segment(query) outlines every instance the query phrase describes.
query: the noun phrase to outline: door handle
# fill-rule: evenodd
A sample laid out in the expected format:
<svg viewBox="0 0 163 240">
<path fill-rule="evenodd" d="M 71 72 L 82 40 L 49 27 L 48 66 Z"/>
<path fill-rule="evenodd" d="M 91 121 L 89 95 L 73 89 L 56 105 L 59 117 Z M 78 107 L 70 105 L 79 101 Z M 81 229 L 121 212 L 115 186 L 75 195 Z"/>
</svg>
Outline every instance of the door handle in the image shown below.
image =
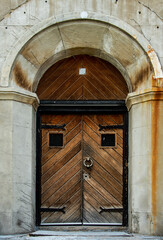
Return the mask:
<svg viewBox="0 0 163 240">
<path fill-rule="evenodd" d="M 88 168 L 91 168 L 93 165 L 93 161 L 90 157 L 86 157 L 83 162 L 83 165 Z"/>
</svg>

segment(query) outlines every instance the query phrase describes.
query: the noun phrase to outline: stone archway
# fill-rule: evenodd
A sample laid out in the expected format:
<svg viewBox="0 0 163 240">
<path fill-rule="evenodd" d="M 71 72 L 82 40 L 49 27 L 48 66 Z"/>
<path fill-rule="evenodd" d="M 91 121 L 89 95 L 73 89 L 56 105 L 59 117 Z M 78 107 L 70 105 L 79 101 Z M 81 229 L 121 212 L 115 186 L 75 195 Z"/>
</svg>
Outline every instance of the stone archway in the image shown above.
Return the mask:
<svg viewBox="0 0 163 240">
<path fill-rule="evenodd" d="M 130 219 L 129 224 L 131 231 L 142 233 L 161 233 L 162 212 L 161 201 L 162 197 L 158 198 L 161 193 L 160 185 L 162 181 L 162 176 L 160 172 L 155 174 L 162 165 L 161 161 L 162 151 L 160 147 L 161 130 L 162 117 L 156 118 L 160 113 L 163 98 L 162 91 L 162 73 L 159 61 L 153 49 L 147 41 L 142 36 L 129 26 L 116 19 L 109 19 L 105 16 L 87 19 L 75 19 L 71 16 L 58 22 L 53 18 L 35 27 L 27 33 L 8 57 L 2 70 L 0 96 L 2 101 L 3 109 L 10 109 L 9 115 L 14 121 L 10 120 L 11 137 L 10 146 L 11 148 L 10 161 L 16 163 L 17 159 L 21 160 L 17 164 L 24 170 L 24 162 L 21 162 L 22 157 L 18 156 L 18 149 L 24 149 L 24 143 L 17 140 L 17 131 L 21 133 L 22 137 L 28 135 L 30 140 L 25 147 L 27 151 L 19 151 L 24 157 L 28 156 L 28 170 L 35 166 L 35 135 L 32 133 L 35 132 L 34 109 L 29 105 L 33 105 L 36 109 L 39 102 L 35 93 L 40 79 L 46 70 L 56 62 L 62 59 L 73 55 L 82 54 L 86 54 L 99 57 L 111 63 L 120 71 L 127 83 L 130 93 L 127 99 L 127 105 L 130 111 L 130 150 L 129 154 L 130 164 L 130 181 L 129 185 L 130 193 L 129 197 L 130 201 L 129 213 Z M 32 176 L 32 171 L 30 170 L 30 178 L 21 183 L 23 176 L 13 182 L 14 187 L 17 191 L 10 193 L 14 203 L 10 210 L 10 223 L 13 232 L 22 232 L 22 228 L 29 232 L 34 226 L 34 190 L 35 182 Z M 22 188 L 29 184 L 28 192 L 30 199 L 27 205 L 27 212 L 23 210 L 23 201 Z M 15 176 L 16 172 L 14 166 L 9 175 Z M 18 109 L 21 109 L 19 119 L 16 118 Z M 25 110 L 28 120 L 27 122 L 23 115 Z M 28 212 L 30 212 L 30 216 L 26 217 Z M 147 172 L 141 170 L 146 168 Z M 157 126 L 156 131 L 152 130 Z M 158 207 L 161 213 L 158 214 Z M 29 175 L 23 171 L 24 175 Z M 145 137 L 150 136 L 149 140 Z M 140 181 L 142 182 L 140 190 Z M 153 114 L 156 116 L 152 119 Z M 143 200 L 144 205 L 141 205 Z"/>
</svg>

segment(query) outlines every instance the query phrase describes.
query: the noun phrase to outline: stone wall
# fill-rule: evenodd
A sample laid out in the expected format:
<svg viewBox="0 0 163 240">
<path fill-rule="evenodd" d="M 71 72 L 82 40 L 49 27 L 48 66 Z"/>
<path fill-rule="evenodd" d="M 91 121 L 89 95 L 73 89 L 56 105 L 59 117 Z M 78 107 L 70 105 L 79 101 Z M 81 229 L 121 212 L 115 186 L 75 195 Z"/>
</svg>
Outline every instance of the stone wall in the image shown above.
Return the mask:
<svg viewBox="0 0 163 240">
<path fill-rule="evenodd" d="M 21 36 L 29 29 L 42 21 L 51 17 L 60 18 L 60 19 L 69 14 L 80 13 L 84 11 L 91 15 L 96 14 L 98 15 L 103 14 L 120 19 L 126 23 L 127 23 L 139 31 L 150 43 L 155 50 L 160 59 L 163 65 L 163 47 L 161 43 L 161 39 L 163 38 L 163 31 L 162 29 L 163 25 L 162 21 L 163 15 L 162 4 L 162 0 L 158 0 L 156 5 L 155 1 L 143 0 L 138 1 L 136 0 L 108 0 L 67 0 L 23 0 L 1 0 L 0 5 L 1 6 L 0 13 L 1 18 L 0 25 L 0 37 L 1 41 L 0 56 L 0 70 L 8 53 Z"/>
<path fill-rule="evenodd" d="M 35 0 L 0 0 L 0 102 L 0 187 L 2 194 L 0 206 L 0 233 L 18 233 L 32 231 L 35 227 L 35 164 L 36 142 L 35 133 L 36 129 L 35 114 L 38 104 L 38 100 L 35 94 L 38 82 L 42 75 L 52 64 L 61 59 L 76 54 L 90 54 L 107 60 L 119 69 L 128 85 L 130 93 L 126 101 L 129 111 L 129 229 L 134 232 L 150 234 L 163 234 L 163 212 L 162 203 L 163 167 L 162 158 L 163 154 L 162 145 L 162 135 L 163 116 L 162 112 L 163 92 L 163 78 L 160 62 L 163 66 L 163 25 L 162 21 L 163 13 L 163 0 L 153 1 L 143 0 Z"/>
</svg>

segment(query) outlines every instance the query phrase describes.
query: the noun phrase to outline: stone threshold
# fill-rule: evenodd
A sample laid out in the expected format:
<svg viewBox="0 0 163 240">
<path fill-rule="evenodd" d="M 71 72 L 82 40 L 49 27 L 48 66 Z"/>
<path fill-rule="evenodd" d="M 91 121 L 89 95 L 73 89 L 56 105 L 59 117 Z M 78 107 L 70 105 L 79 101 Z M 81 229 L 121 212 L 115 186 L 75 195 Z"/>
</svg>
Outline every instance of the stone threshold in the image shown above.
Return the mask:
<svg viewBox="0 0 163 240">
<path fill-rule="evenodd" d="M 39 230 L 30 234 L 31 237 L 46 236 L 63 236 L 67 237 L 66 236 L 70 237 L 71 236 L 77 236 L 84 237 L 88 236 L 93 237 L 111 237 L 129 237 L 133 236 L 133 235 L 126 232 L 116 231 L 104 231 L 100 230 L 92 231 L 88 230 L 90 231 L 51 231 Z"/>
</svg>

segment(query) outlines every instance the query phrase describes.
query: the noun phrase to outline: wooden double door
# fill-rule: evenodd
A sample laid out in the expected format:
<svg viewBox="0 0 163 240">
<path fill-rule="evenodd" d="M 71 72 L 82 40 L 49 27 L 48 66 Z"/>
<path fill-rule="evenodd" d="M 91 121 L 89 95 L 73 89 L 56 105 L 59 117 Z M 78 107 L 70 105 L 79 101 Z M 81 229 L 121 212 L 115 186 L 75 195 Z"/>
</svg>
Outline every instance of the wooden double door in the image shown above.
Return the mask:
<svg viewBox="0 0 163 240">
<path fill-rule="evenodd" d="M 41 138 L 41 175 L 40 179 L 41 183 L 40 206 L 40 220 L 41 224 L 103 224 L 119 225 L 123 224 L 124 212 L 124 134 L 124 114 L 45 114 L 41 114 L 41 130 L 40 134 Z"/>
</svg>

